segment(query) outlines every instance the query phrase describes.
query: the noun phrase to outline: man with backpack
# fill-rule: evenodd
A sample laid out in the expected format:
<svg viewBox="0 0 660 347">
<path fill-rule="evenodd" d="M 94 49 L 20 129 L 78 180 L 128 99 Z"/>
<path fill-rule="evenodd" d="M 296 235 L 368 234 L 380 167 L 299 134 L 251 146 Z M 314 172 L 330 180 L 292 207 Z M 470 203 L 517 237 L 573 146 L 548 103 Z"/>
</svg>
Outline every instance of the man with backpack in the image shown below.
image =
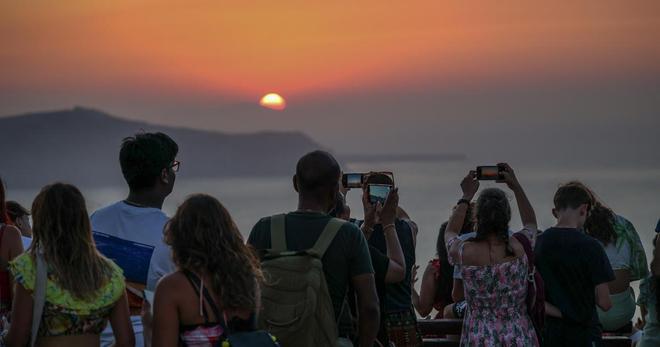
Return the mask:
<svg viewBox="0 0 660 347">
<path fill-rule="evenodd" d="M 315 151 L 305 155 L 299 160 L 293 180 L 294 188 L 298 194 L 298 210 L 286 214 L 263 218 L 255 225 L 250 234 L 248 243 L 260 251 L 265 281 L 263 286 L 259 326 L 276 336 L 283 346 L 352 346 L 349 337 L 353 332 L 345 328 L 346 324 L 338 324 L 339 318 L 344 316 L 345 302 L 349 284 L 353 286 L 358 301 L 359 345 L 369 347 L 373 345 L 379 326 L 379 305 L 368 247 L 363 234 L 354 224 L 330 217 L 328 213 L 335 205 L 339 188 L 340 168 L 336 160 L 327 152 Z"/>
</svg>

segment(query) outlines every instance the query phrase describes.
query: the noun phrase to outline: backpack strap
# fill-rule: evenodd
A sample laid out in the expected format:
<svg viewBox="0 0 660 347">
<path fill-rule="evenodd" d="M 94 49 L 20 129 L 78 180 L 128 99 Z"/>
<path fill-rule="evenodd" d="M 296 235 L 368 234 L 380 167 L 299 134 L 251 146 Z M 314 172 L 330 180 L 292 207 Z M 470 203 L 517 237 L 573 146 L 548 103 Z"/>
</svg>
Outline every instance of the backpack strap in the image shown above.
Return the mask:
<svg viewBox="0 0 660 347">
<path fill-rule="evenodd" d="M 323 231 L 316 242 L 311 251 L 316 254 L 320 257 L 322 257 L 331 243 L 335 237 L 337 233 L 346 222 L 343 220 L 336 218 L 332 218 L 327 224 Z"/>
<path fill-rule="evenodd" d="M 287 250 L 286 240 L 286 236 L 285 221 L 286 214 L 279 214 L 271 217 L 271 250 L 277 252 L 282 252 Z"/>
</svg>

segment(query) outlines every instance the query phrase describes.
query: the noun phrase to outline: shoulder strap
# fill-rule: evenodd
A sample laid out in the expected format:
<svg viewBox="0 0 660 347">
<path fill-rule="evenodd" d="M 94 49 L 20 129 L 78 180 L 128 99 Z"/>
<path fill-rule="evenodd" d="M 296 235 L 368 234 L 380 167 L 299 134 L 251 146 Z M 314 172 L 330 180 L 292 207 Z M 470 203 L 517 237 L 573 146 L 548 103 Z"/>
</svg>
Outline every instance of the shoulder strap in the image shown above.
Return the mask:
<svg viewBox="0 0 660 347">
<path fill-rule="evenodd" d="M 30 346 L 35 346 L 36 341 L 39 328 L 40 325 L 46 298 L 47 272 L 47 267 L 43 255 L 38 250 L 35 257 L 36 267 L 35 288 L 34 286 L 33 298 L 34 302 L 33 306 L 32 325 Z"/>
<path fill-rule="evenodd" d="M 271 249 L 274 251 L 287 251 L 286 238 L 285 220 L 286 214 L 279 214 L 271 217 Z"/>
<path fill-rule="evenodd" d="M 315 253 L 320 257 L 322 257 L 331 243 L 335 237 L 337 233 L 346 222 L 340 219 L 336 218 L 332 218 L 327 224 L 320 236 L 311 250 Z"/>
<path fill-rule="evenodd" d="M 198 297 L 199 299 L 200 286 L 201 281 L 195 274 L 190 271 L 186 270 L 182 271 L 186 277 L 193 288 L 193 289 Z M 209 322 L 208 315 L 205 305 L 204 306 L 202 302 L 202 311 L 205 324 Z"/>
</svg>

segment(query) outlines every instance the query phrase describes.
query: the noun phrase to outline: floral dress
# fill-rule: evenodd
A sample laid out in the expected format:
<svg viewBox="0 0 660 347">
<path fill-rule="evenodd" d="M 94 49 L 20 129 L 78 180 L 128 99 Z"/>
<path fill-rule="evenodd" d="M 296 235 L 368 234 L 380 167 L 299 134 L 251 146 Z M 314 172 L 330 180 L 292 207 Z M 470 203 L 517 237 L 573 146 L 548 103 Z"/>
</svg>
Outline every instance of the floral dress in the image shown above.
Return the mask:
<svg viewBox="0 0 660 347">
<path fill-rule="evenodd" d="M 467 303 L 467 311 L 464 319 L 460 346 L 535 346 L 539 345 L 533 324 L 528 314 L 526 303 L 528 260 L 523 256 L 504 263 L 482 266 L 460 265 L 464 284 L 465 299 Z M 462 243 L 459 249 L 460 258 L 462 258 Z M 456 242 L 463 242 L 457 239 Z"/>
</svg>

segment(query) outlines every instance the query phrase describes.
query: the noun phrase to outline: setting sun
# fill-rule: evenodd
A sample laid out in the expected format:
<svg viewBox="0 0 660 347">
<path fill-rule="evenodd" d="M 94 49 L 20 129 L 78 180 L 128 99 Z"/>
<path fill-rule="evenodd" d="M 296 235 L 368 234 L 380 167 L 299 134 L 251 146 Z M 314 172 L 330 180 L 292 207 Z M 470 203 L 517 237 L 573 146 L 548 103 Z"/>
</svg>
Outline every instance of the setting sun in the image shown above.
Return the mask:
<svg viewBox="0 0 660 347">
<path fill-rule="evenodd" d="M 284 110 L 286 107 L 286 103 L 285 99 L 278 94 L 274 93 L 270 93 L 263 96 L 260 101 L 260 105 L 264 107 L 276 110 Z"/>
</svg>

